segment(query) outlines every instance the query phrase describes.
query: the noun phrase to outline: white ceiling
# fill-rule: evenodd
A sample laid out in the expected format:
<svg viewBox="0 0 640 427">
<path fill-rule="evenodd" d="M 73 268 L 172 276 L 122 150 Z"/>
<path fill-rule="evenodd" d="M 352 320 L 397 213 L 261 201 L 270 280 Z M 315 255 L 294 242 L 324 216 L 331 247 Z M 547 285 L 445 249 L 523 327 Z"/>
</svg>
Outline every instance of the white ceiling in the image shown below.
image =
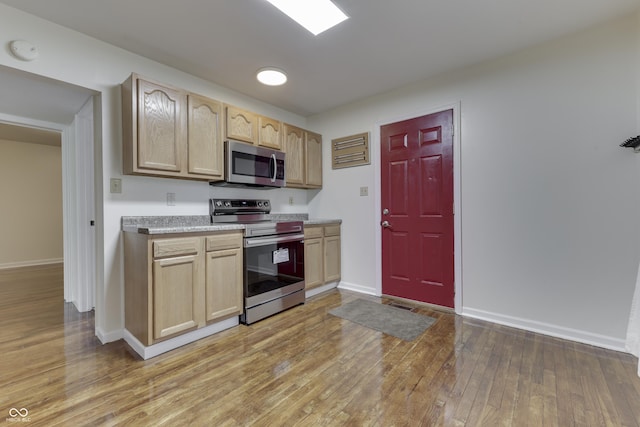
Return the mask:
<svg viewBox="0 0 640 427">
<path fill-rule="evenodd" d="M 68 125 L 72 122 L 76 114 L 94 92 L 88 89 L 69 84 L 8 67 L 0 66 L 0 79 L 2 91 L 0 98 L 0 112 L 7 114 L 58 124 Z"/>
<path fill-rule="evenodd" d="M 263 0 L 0 0 L 8 5 L 89 35 L 133 52 L 304 116 L 322 112 L 344 104 L 442 73 L 501 56 L 561 36 L 639 9 L 639 0 L 333 0 L 351 19 L 315 37 Z M 263 66 L 276 66 L 287 71 L 290 80 L 283 88 L 263 87 L 255 81 L 255 72 Z"/>
<path fill-rule="evenodd" d="M 23 122 L 22 118 L 32 119 L 42 123 L 43 127 L 49 124 L 60 125 L 67 125 L 72 123 L 75 115 L 93 94 L 91 90 L 4 66 L 0 66 L 0 83 L 2 91 L 0 98 L 0 140 L 17 141 L 56 146 L 61 146 L 61 134 L 57 131 L 50 131 L 42 128 L 28 127 L 13 124 L 13 116 L 17 116 L 16 121 Z"/>
</svg>

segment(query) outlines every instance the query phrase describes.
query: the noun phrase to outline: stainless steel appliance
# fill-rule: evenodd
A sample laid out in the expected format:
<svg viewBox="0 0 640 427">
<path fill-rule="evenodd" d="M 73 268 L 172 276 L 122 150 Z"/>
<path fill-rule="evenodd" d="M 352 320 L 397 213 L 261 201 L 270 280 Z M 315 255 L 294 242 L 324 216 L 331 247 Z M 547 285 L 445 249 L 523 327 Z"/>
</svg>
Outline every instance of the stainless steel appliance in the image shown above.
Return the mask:
<svg viewBox="0 0 640 427">
<path fill-rule="evenodd" d="M 221 182 L 211 182 L 210 185 L 223 186 L 244 186 L 268 188 L 272 187 L 275 188 L 285 186 L 285 153 L 279 151 L 261 147 L 257 147 L 243 142 L 233 140 L 229 140 L 225 142 L 225 180 Z"/>
<path fill-rule="evenodd" d="M 249 324 L 305 302 L 304 259 L 304 244 L 303 223 L 299 221 L 272 221 L 267 216 L 271 208 L 269 200 L 242 200 L 210 199 L 210 212 L 213 223 L 241 223 L 245 225 L 244 238 L 244 277 L 243 281 L 244 295 L 244 309 L 240 319 L 242 323 Z"/>
</svg>

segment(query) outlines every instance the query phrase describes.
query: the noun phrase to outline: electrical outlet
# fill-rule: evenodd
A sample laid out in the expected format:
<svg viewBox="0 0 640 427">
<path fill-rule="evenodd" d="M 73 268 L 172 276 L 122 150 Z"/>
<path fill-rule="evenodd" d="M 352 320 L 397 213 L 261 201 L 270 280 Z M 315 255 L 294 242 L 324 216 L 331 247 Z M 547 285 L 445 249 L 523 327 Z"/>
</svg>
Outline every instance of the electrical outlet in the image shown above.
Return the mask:
<svg viewBox="0 0 640 427">
<path fill-rule="evenodd" d="M 289 198 L 289 205 L 293 205 L 294 203 L 294 198 L 295 197 L 291 196 Z"/>
<path fill-rule="evenodd" d="M 174 193 L 168 192 L 167 194 L 166 192 L 167 200 L 167 206 L 175 206 L 176 194 Z"/>
<path fill-rule="evenodd" d="M 122 186 L 121 179 L 115 178 L 111 178 L 110 181 L 110 193 L 122 193 Z"/>
<path fill-rule="evenodd" d="M 364 186 L 366 187 L 360 187 L 360 196 L 368 196 L 368 187 Z"/>
</svg>

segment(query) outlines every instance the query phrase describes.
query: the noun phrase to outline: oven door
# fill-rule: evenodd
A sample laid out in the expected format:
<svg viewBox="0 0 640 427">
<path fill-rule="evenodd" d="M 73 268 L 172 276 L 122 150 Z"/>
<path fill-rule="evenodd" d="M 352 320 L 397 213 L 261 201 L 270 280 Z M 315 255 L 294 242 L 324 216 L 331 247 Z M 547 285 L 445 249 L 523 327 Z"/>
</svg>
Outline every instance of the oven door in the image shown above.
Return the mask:
<svg viewBox="0 0 640 427">
<path fill-rule="evenodd" d="M 304 289 L 304 235 L 300 233 L 287 235 L 247 238 L 244 239 L 244 287 L 245 307 L 250 308 Z"/>
<path fill-rule="evenodd" d="M 230 140 L 225 142 L 226 154 L 226 182 L 236 184 L 244 184 L 277 187 L 283 187 L 285 184 L 285 153 L 261 147 L 257 147 L 244 143 Z"/>
</svg>

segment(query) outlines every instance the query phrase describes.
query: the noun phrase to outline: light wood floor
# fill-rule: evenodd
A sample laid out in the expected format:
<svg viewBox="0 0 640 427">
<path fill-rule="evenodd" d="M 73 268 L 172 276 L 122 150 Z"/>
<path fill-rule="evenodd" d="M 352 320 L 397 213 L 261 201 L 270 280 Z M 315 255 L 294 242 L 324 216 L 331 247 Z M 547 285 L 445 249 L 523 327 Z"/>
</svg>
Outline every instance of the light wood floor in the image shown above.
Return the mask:
<svg viewBox="0 0 640 427">
<path fill-rule="evenodd" d="M 356 298 L 381 299 L 335 290 L 309 300 L 306 304 L 255 324 L 234 328 L 147 361 L 137 359 L 122 341 L 102 346 L 94 336 L 93 314 L 81 314 L 62 300 L 62 270 L 58 267 L 0 272 L 0 413 L 0 424 L 9 417 L 10 408 L 28 409 L 29 425 L 226 426 L 430 426 L 434 425 L 579 426 L 640 426 L 640 380 L 636 375 L 636 359 L 631 356 L 422 308 L 413 310 L 437 318 L 436 323 L 415 341 L 406 342 L 328 314 L 329 310 Z"/>
</svg>

